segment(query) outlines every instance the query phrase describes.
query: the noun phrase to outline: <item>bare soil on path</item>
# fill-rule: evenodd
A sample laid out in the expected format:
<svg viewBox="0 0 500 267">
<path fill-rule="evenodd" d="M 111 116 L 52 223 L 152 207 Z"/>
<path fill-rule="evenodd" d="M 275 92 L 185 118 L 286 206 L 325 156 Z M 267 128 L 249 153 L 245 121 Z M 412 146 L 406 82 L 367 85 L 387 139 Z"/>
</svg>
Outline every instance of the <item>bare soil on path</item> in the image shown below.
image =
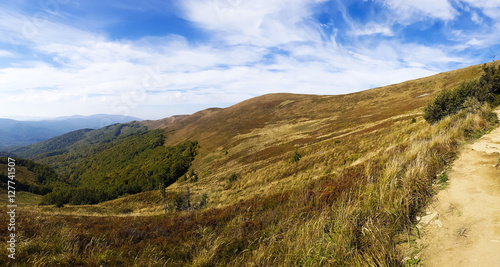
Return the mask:
<svg viewBox="0 0 500 267">
<path fill-rule="evenodd" d="M 422 236 L 419 256 L 423 266 L 449 266 L 500 267 L 500 168 L 499 164 L 500 154 L 500 127 L 471 144 L 467 145 L 462 151 L 449 172 L 449 183 L 446 188 L 437 194 L 420 224 Z"/>
</svg>

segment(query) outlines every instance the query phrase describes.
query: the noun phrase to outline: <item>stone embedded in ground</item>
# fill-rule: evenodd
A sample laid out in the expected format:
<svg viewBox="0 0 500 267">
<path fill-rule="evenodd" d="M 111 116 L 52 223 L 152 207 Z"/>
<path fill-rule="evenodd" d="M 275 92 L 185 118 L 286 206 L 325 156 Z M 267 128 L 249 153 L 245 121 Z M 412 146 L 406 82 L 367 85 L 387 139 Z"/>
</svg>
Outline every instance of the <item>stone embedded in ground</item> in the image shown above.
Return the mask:
<svg viewBox="0 0 500 267">
<path fill-rule="evenodd" d="M 428 215 L 423 216 L 420 221 L 419 224 L 426 225 L 427 225 L 438 216 L 438 213 L 436 212 L 434 212 Z"/>
</svg>

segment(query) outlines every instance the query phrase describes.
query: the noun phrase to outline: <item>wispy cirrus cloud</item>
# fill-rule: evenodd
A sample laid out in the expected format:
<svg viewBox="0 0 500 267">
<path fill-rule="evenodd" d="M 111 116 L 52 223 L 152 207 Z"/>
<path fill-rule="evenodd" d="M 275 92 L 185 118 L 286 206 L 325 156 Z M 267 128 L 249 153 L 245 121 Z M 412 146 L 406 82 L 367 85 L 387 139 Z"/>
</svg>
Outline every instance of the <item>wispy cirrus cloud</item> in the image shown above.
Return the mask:
<svg viewBox="0 0 500 267">
<path fill-rule="evenodd" d="M 394 36 L 394 32 L 393 31 L 389 25 L 378 24 L 374 23 L 370 23 L 361 28 L 355 29 L 352 33 L 357 36 L 371 35 L 380 34 L 384 36 Z"/>
<path fill-rule="evenodd" d="M 381 0 L 382 3 L 386 5 L 391 9 L 398 15 L 395 19 L 405 24 L 411 23 L 422 18 L 416 18 L 422 16 L 440 20 L 447 21 L 454 19 L 458 13 L 452 5 L 449 0 L 421 0 L 417 1 L 395 0 Z"/>
<path fill-rule="evenodd" d="M 0 57 L 13 57 L 14 55 L 15 54 L 9 51 L 4 50 L 0 50 Z"/>
<path fill-rule="evenodd" d="M 309 21 L 313 11 L 312 9 L 313 5 L 322 1 L 306 0 L 294 0 L 290 1 L 280 0 L 269 1 L 263 0 L 248 1 L 236 0 L 215 0 L 211 1 L 195 0 L 181 1 L 185 17 L 200 27 L 215 34 L 216 38 L 224 41 L 230 44 L 237 44 L 246 43 L 267 46 L 275 46 L 281 44 L 290 42 L 311 41 L 319 40 L 317 25 Z"/>
<path fill-rule="evenodd" d="M 470 6 L 475 8 L 480 9 L 481 12 L 487 16 L 493 19 L 498 20 L 500 19 L 500 1 L 496 0 L 463 0 L 463 2 Z"/>
<path fill-rule="evenodd" d="M 132 115 L 149 119 L 156 119 L 180 113 L 189 113 L 212 106 L 226 106 L 254 96 L 277 92 L 328 94 L 347 93 L 421 77 L 480 62 L 473 57 L 474 49 L 496 44 L 499 38 L 491 32 L 498 26 L 494 14 L 488 15 L 486 9 L 496 8 L 485 2 L 473 4 L 463 1 L 460 5 L 443 0 L 414 2 L 392 0 L 354 3 L 348 1 L 302 0 L 245 1 L 241 0 L 182 0 L 169 5 L 168 16 L 174 14 L 176 23 L 186 23 L 185 28 L 203 32 L 203 36 L 192 36 L 193 32 L 168 32 L 155 36 L 145 34 L 140 38 L 117 35 L 108 29 L 109 24 L 92 21 L 90 27 L 81 16 L 75 25 L 70 20 L 78 15 L 71 10 L 85 11 L 86 3 L 70 2 L 40 19 L 35 13 L 7 6 L 0 9 L 0 33 L 4 38 L 0 48 L 0 57 L 9 59 L 0 69 L 0 96 L 7 101 L 0 116 L 17 115 L 29 116 L 41 111 L 47 116 L 79 114 L 112 113 Z M 107 6 L 111 10 L 118 9 L 125 14 L 113 15 L 113 24 L 120 23 L 120 18 L 134 17 L 129 12 L 142 12 L 141 23 L 148 20 L 148 9 L 156 14 L 162 10 L 158 5 L 134 7 L 136 3 L 129 2 L 125 7 Z M 150 22 L 151 27 L 158 27 L 164 20 Z M 440 39 L 430 40 L 429 33 L 435 33 Z M 467 20 L 472 26 L 465 28 L 462 20 Z"/>
</svg>

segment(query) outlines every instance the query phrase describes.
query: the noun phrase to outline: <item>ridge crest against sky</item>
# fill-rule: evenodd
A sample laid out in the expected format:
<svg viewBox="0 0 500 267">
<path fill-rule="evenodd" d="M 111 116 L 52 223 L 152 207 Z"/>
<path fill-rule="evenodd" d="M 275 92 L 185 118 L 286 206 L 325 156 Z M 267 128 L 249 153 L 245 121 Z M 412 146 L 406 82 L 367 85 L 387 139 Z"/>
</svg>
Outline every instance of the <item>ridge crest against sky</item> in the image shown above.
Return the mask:
<svg viewBox="0 0 500 267">
<path fill-rule="evenodd" d="M 13 118 L 30 116 L 49 117 L 103 113 L 134 116 L 146 119 L 158 119 L 178 114 L 188 114 L 209 107 L 225 107 L 255 96 L 280 92 L 318 94 L 343 94 L 391 84 L 490 61 L 493 56 L 490 49 L 500 55 L 500 0 L 422 0 L 416 1 L 394 0 L 355 1 L 301 0 L 232 0 L 132 1 L 20 0 L 0 4 L 0 98 L 2 102 L 0 117 Z"/>
</svg>

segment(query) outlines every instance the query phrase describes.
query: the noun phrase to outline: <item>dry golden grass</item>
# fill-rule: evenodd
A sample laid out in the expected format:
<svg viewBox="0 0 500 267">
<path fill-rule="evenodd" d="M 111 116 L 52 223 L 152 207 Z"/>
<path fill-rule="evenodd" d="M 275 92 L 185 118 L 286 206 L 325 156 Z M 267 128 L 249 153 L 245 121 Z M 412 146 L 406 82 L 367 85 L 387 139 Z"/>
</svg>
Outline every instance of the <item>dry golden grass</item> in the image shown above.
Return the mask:
<svg viewBox="0 0 500 267">
<path fill-rule="evenodd" d="M 481 75 L 480 65 L 409 82 L 342 96 L 317 96 L 278 94 L 265 96 L 243 102 L 230 108 L 204 111 L 193 115 L 155 123 L 145 122 L 148 127 L 166 127 L 168 145 L 187 139 L 197 139 L 202 147 L 193 167 L 200 180 L 189 184 L 193 200 L 207 193 L 209 201 L 207 209 L 168 213 L 163 217 L 159 192 L 148 192 L 90 206 L 67 206 L 60 209 L 38 207 L 21 210 L 27 215 L 20 219 L 19 263 L 29 266 L 75 265 L 186 266 L 400 266 L 402 257 L 395 246 L 401 236 L 408 233 L 415 215 L 432 193 L 432 184 L 436 176 L 453 158 L 460 146 L 476 133 L 484 133 L 494 125 L 488 106 L 473 113 L 462 112 L 433 125 L 427 124 L 421 117 L 421 108 L 438 91 L 453 87 L 464 79 L 476 78 Z M 183 194 L 187 182 L 179 182 L 169 188 L 170 195 Z M 296 147 L 302 158 L 295 164 L 288 163 Z M 227 178 L 234 173 L 238 175 L 236 181 L 228 183 Z M 0 233 L 3 244 L 6 232 L 4 228 Z M 6 258 L 3 246 L 0 257 Z"/>
<path fill-rule="evenodd" d="M 196 194 L 208 193 L 211 207 L 220 207 L 236 203 L 243 199 L 272 194 L 286 188 L 301 186 L 296 180 L 315 179 L 325 176 L 325 172 L 334 172 L 345 165 L 343 161 L 347 159 L 347 164 L 353 163 L 353 160 L 368 152 L 379 149 L 372 138 L 379 138 L 377 134 L 369 134 L 389 129 L 393 124 L 409 122 L 413 118 L 421 118 L 422 106 L 430 100 L 439 91 L 455 87 L 463 80 L 478 78 L 483 73 L 480 65 L 420 79 L 346 95 L 334 96 L 324 96 L 277 94 L 268 95 L 249 100 L 225 109 L 213 109 L 196 113 L 190 116 L 159 124 L 145 123 L 151 128 L 162 127 L 167 129 L 167 145 L 172 145 L 187 139 L 198 140 L 201 146 L 199 155 L 192 166 L 200 177 L 200 181 L 191 185 L 191 190 Z M 298 165 L 300 179 L 297 178 L 288 161 L 297 146 L 304 157 Z M 238 180 L 228 188 L 226 178 L 233 173 L 238 174 Z M 171 186 L 172 191 L 183 191 L 184 185 L 180 184 Z M 366 145 L 351 145 L 366 134 L 367 137 L 361 139 Z"/>
<path fill-rule="evenodd" d="M 422 121 L 412 124 L 405 122 L 395 123 L 391 128 L 373 132 L 358 139 L 358 145 L 365 148 L 372 144 L 366 140 L 377 140 L 372 146 L 379 148 L 378 152 L 365 153 L 354 162 L 346 163 L 341 169 L 316 179 L 307 176 L 307 170 L 301 172 L 290 188 L 282 188 L 281 193 L 273 196 L 257 197 L 221 209 L 175 213 L 168 216 L 78 216 L 59 213 L 22 210 L 23 216 L 19 223 L 19 233 L 23 240 L 19 245 L 19 256 L 26 265 L 50 266 L 56 264 L 69 265 L 149 265 L 163 264 L 175 266 L 187 264 L 198 266 L 214 265 L 263 266 L 283 266 L 298 265 L 309 266 L 332 265 L 397 265 L 400 259 L 393 245 L 397 236 L 405 231 L 405 227 L 429 196 L 433 178 L 451 158 L 461 142 L 465 141 L 463 133 L 467 130 L 483 130 L 490 125 L 486 119 L 487 109 L 474 114 L 459 114 L 431 127 Z M 133 207 L 128 205 L 152 205 L 160 200 L 142 193 L 93 207 Z"/>
<path fill-rule="evenodd" d="M 421 107 L 432 98 L 435 93 L 441 90 L 453 88 L 462 80 L 476 78 L 482 74 L 481 66 L 473 66 L 468 68 L 440 74 L 430 77 L 347 95 L 335 96 L 322 96 L 279 94 L 268 95 L 246 101 L 226 109 L 211 109 L 188 116 L 179 116 L 155 122 L 151 121 L 143 123 L 151 128 L 165 127 L 167 131 L 167 144 L 171 145 L 188 139 L 197 140 L 201 143 L 201 150 L 192 167 L 201 178 L 198 182 L 190 184 L 191 193 L 196 197 L 206 193 L 209 197 L 209 207 L 220 207 L 230 205 L 245 199 L 272 194 L 283 190 L 302 186 L 303 179 L 318 179 L 329 173 L 334 173 L 348 165 L 363 159 L 362 155 L 382 149 L 377 140 L 383 135 L 392 131 L 393 124 L 407 123 L 413 118 L 421 118 Z M 125 207 L 142 214 L 161 213 L 160 202 L 151 205 L 145 204 L 146 208 L 141 208 L 142 203 L 136 207 Z M 303 157 L 297 165 L 298 178 L 288 161 L 297 146 Z M 171 192 L 185 191 L 185 183 L 178 183 L 170 187 Z M 226 178 L 234 173 L 238 175 L 237 181 L 228 186 Z"/>
</svg>

